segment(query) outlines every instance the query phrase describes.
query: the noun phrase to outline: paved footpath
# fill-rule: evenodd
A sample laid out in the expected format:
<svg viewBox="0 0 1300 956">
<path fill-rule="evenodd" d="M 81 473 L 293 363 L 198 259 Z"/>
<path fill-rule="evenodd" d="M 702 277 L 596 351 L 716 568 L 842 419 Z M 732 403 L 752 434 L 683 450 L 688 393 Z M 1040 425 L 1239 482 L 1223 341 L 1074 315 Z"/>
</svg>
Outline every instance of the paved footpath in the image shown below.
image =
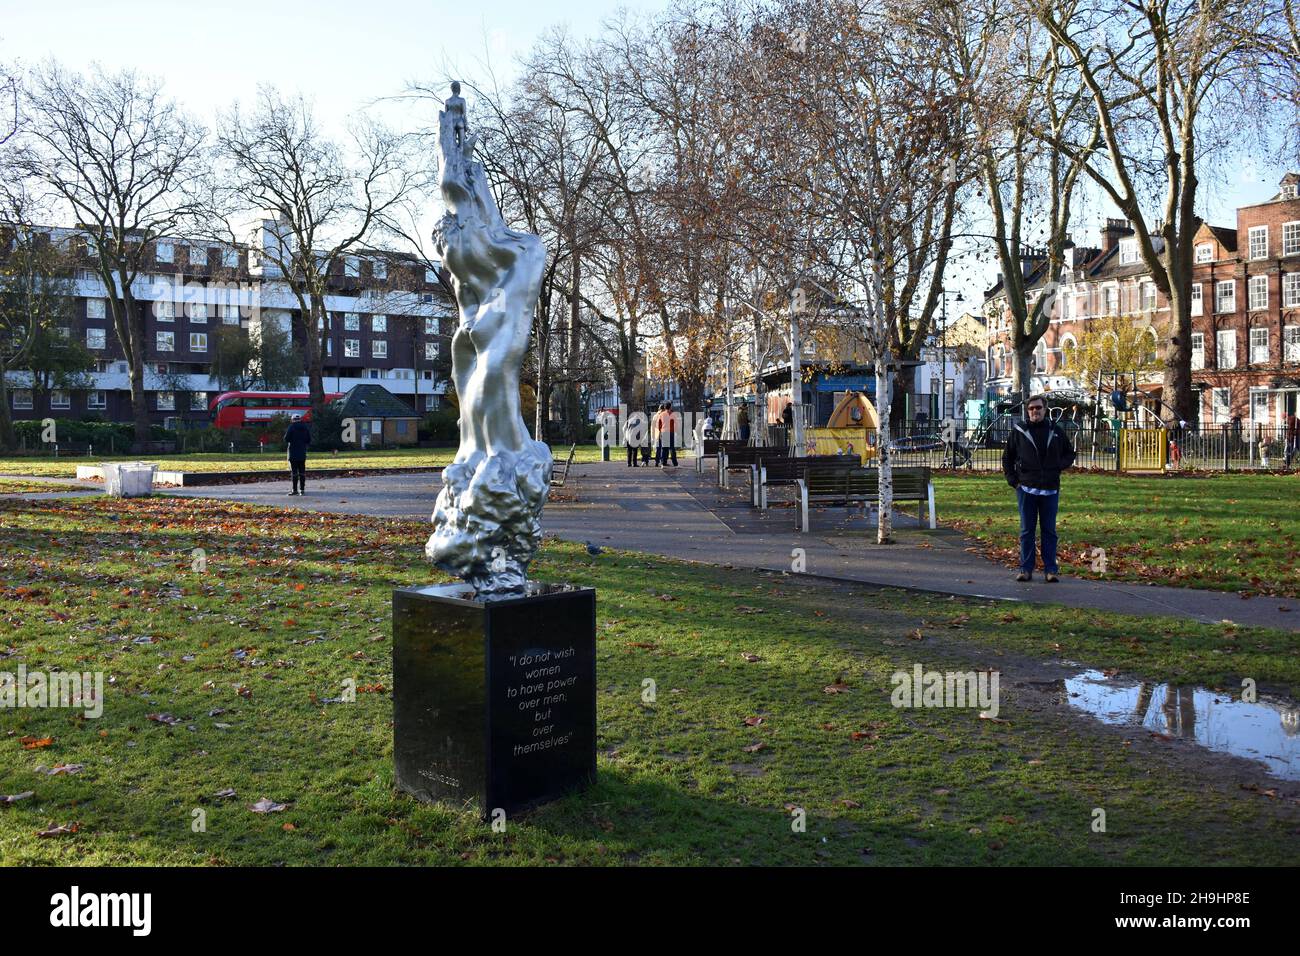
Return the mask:
<svg viewBox="0 0 1300 956">
<path fill-rule="evenodd" d="M 1241 598 L 1234 593 L 1064 578 L 1059 584 L 1013 582 L 1013 571 L 968 550 L 970 543 L 955 530 L 917 530 L 910 516 L 897 516 L 895 545 L 877 546 L 868 521 L 841 508 L 813 509 L 808 535 L 795 531 L 795 508 L 775 506 L 762 513 L 748 506 L 747 480 L 733 472 L 733 489 L 717 490 L 712 468 L 697 476 L 692 459 L 684 457 L 680 468 L 629 468 L 621 462 L 575 464 L 568 486 L 559 490 L 542 515 L 545 532 L 571 540 L 719 565 L 790 572 L 800 558 L 805 573 L 875 584 L 1016 601 L 1047 603 L 1137 615 L 1165 615 L 1207 622 L 1231 622 L 1300 631 L 1300 601 L 1281 598 Z M 312 483 L 305 497 L 287 497 L 287 482 L 276 482 L 191 488 L 172 493 L 318 511 L 429 519 L 441 481 L 426 475 L 386 475 L 322 480 Z"/>
</svg>

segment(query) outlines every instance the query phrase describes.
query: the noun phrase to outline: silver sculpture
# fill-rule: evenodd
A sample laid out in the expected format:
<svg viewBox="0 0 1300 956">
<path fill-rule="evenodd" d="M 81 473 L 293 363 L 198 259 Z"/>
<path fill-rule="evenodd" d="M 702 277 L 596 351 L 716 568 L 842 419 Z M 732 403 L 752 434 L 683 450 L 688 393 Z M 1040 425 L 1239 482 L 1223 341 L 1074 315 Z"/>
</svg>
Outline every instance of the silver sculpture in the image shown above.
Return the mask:
<svg viewBox="0 0 1300 956">
<path fill-rule="evenodd" d="M 447 211 L 432 234 L 436 251 L 451 276 L 460 320 L 452 339 L 452 376 L 460 407 L 460 445 L 454 462 L 444 470 L 444 483 L 431 518 L 435 529 L 426 546 L 426 556 L 438 567 L 465 580 L 481 594 L 523 591 L 527 568 L 541 541 L 540 514 L 549 491 L 552 457 L 547 444 L 529 438 L 520 411 L 519 378 L 545 262 L 545 247 L 538 236 L 508 229 L 488 189 L 483 164 L 472 160 L 477 134 L 468 132 L 459 83 L 452 83 L 452 94 L 439 114 L 440 188 Z"/>
</svg>

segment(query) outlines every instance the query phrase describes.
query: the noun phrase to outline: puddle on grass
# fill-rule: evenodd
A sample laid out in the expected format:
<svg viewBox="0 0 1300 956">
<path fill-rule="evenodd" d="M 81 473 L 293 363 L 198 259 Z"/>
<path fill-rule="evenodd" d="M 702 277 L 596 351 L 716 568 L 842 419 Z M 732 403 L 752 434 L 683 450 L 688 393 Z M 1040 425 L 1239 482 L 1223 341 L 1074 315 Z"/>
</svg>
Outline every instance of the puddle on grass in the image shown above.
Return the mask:
<svg viewBox="0 0 1300 956">
<path fill-rule="evenodd" d="M 1206 689 L 1175 684 L 1127 681 L 1107 678 L 1100 671 L 1088 670 L 1064 681 L 1069 704 L 1108 724 L 1139 726 L 1157 733 L 1188 739 L 1210 750 L 1241 756 L 1264 763 L 1270 773 L 1285 780 L 1300 780 L 1300 705 L 1290 700 L 1263 695 L 1257 703 L 1246 703 Z"/>
</svg>

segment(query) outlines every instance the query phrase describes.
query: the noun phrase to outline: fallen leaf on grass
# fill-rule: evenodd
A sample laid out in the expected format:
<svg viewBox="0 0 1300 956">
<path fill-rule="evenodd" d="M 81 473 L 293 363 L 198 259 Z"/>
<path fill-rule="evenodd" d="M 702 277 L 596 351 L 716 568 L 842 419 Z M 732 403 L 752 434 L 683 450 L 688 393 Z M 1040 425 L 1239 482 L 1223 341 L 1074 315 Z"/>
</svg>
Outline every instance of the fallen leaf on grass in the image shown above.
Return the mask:
<svg viewBox="0 0 1300 956">
<path fill-rule="evenodd" d="M 38 738 L 33 736 L 26 736 L 19 739 L 23 749 L 29 750 L 48 747 L 53 744 L 53 737 Z"/>
<path fill-rule="evenodd" d="M 755 753 L 765 748 L 767 745 L 763 742 L 758 742 L 741 748 L 743 751 L 749 753 Z"/>
<path fill-rule="evenodd" d="M 84 764 L 60 764 L 50 768 L 37 767 L 36 772 L 42 773 L 48 775 L 75 774 L 84 769 Z"/>
<path fill-rule="evenodd" d="M 266 814 L 286 810 L 288 805 L 277 803 L 265 797 L 249 807 L 252 812 Z"/>
<path fill-rule="evenodd" d="M 741 656 L 744 660 L 751 663 L 764 661 L 764 658 L 758 655 L 750 653 L 742 653 Z"/>
<path fill-rule="evenodd" d="M 992 716 L 982 711 L 979 715 L 979 719 L 999 724 L 1008 724 L 1012 723 L 1008 720 Z"/>
<path fill-rule="evenodd" d="M 224 789 L 217 791 L 213 796 L 217 798 L 232 798 L 236 797 L 236 792 L 234 788 L 224 788 Z"/>
<path fill-rule="evenodd" d="M 17 794 L 5 795 L 0 795 L 0 805 L 5 805 L 14 803 L 18 801 L 32 797 L 35 791 L 26 791 Z"/>
<path fill-rule="evenodd" d="M 286 823 L 282 825 L 282 830 L 287 831 L 292 831 L 296 830 L 296 826 L 291 823 Z"/>
<path fill-rule="evenodd" d="M 860 808 L 861 804 L 855 800 L 849 799 L 841 799 L 840 804 L 847 808 Z"/>
<path fill-rule="evenodd" d="M 837 694 L 849 692 L 850 688 L 846 685 L 836 683 L 838 684 L 831 684 L 824 687 L 824 692 L 828 694 Z"/>
<path fill-rule="evenodd" d="M 764 718 L 756 716 L 752 716 L 744 718 L 744 724 L 748 726 L 756 726 L 761 724 L 764 722 Z"/>
<path fill-rule="evenodd" d="M 167 713 L 147 714 L 147 719 L 170 726 L 180 723 L 181 719 Z"/>
<path fill-rule="evenodd" d="M 657 649 L 657 644 L 646 642 L 627 642 L 626 647 L 645 649 Z"/>
<path fill-rule="evenodd" d="M 43 831 L 38 831 L 36 835 L 41 838 L 45 838 L 76 833 L 79 829 L 79 823 L 75 822 L 65 825 L 59 825 Z"/>
<path fill-rule="evenodd" d="M 742 614 L 758 614 L 765 613 L 765 609 L 743 605 L 739 605 L 735 607 L 735 611 Z"/>
<path fill-rule="evenodd" d="M 924 636 L 921 630 L 919 628 L 909 632 L 908 637 L 913 640 L 920 641 L 924 640 Z"/>
</svg>

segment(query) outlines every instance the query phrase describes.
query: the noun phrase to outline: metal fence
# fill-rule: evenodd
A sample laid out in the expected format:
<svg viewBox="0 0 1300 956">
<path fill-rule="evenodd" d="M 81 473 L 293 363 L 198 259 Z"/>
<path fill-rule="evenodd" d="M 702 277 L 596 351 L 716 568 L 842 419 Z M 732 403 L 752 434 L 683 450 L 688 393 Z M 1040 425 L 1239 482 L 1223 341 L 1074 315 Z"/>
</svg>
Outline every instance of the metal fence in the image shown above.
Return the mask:
<svg viewBox="0 0 1300 956">
<path fill-rule="evenodd" d="M 1288 436 L 1286 426 L 1265 426 L 1246 423 L 1176 427 L 1166 431 L 1166 471 L 1276 471 L 1300 468 L 1300 441 L 1294 433 Z M 891 429 L 891 449 L 895 463 L 902 465 L 925 465 L 938 469 L 999 470 L 1010 422 L 1003 427 L 980 427 L 981 422 L 957 420 L 950 429 L 929 420 L 902 423 L 901 427 Z M 1106 422 L 1097 427 L 1062 422 L 1076 451 L 1076 467 L 1118 471 L 1117 435 Z"/>
</svg>

